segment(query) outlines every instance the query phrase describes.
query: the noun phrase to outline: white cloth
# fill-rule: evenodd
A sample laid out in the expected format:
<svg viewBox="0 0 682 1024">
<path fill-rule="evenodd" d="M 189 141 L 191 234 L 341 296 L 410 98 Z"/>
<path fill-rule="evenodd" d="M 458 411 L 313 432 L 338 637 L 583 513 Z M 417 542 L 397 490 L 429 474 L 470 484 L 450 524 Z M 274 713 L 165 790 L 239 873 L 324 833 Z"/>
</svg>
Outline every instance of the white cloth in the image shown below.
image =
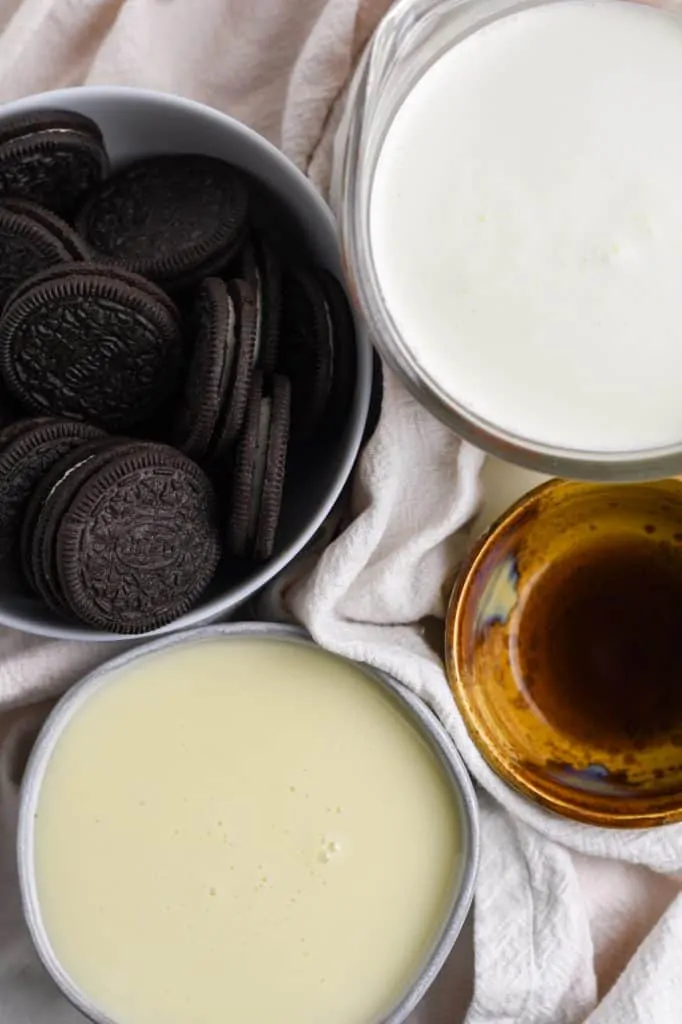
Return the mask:
<svg viewBox="0 0 682 1024">
<path fill-rule="evenodd" d="M 381 424 L 361 459 L 353 494 L 354 520 L 302 579 L 283 580 L 269 600 L 280 594 L 322 644 L 391 671 L 432 705 L 453 734 L 471 770 L 481 784 L 482 858 L 475 912 L 475 991 L 466 1024 L 671 1024 L 682 1019 L 682 899 L 672 901 L 679 885 L 662 874 L 682 869 L 682 826 L 645 833 L 612 833 L 573 825 L 544 813 L 508 791 L 488 770 L 470 743 L 456 713 L 439 660 L 426 638 L 439 615 L 468 538 L 464 527 L 476 508 L 481 457 L 416 406 L 391 376 L 386 377 Z M 282 145 L 322 189 L 330 178 L 331 142 L 354 61 L 389 0 L 179 0 L 0 0 L 0 101 L 43 89 L 81 82 L 141 85 L 183 93 L 231 112 Z M 82 1018 L 58 994 L 36 961 L 20 917 L 13 846 L 18 781 L 28 743 L 46 708 L 37 701 L 55 694 L 112 651 L 112 647 L 54 643 L 0 629 L 0 759 L 0 1024 L 74 1024 Z M 416 1012 L 413 1024 L 457 1024 L 466 978 L 444 973 L 427 1004 Z M 455 953 L 456 967 L 465 961 L 461 947 Z"/>
<path fill-rule="evenodd" d="M 366 449 L 356 476 L 352 525 L 323 553 L 313 573 L 283 592 L 284 600 L 323 646 L 384 669 L 414 689 L 433 707 L 455 739 L 467 765 L 481 785 L 482 854 L 475 910 L 476 986 L 466 1024 L 577 1024 L 588 1019 L 590 1024 L 682 1021 L 682 896 L 665 910 L 680 888 L 677 880 L 595 858 L 615 858 L 671 874 L 682 870 L 682 827 L 620 831 L 583 826 L 552 815 L 515 794 L 491 772 L 470 740 L 447 687 L 441 664 L 415 623 L 428 615 L 441 616 L 462 534 L 452 535 L 473 515 L 481 457 L 414 404 L 389 375 L 380 427 Z M 621 954 L 631 954 L 631 926 L 637 922 L 644 933 L 663 914 L 660 922 L 598 1009 L 599 995 L 613 979 L 613 950 L 621 943 Z"/>
</svg>

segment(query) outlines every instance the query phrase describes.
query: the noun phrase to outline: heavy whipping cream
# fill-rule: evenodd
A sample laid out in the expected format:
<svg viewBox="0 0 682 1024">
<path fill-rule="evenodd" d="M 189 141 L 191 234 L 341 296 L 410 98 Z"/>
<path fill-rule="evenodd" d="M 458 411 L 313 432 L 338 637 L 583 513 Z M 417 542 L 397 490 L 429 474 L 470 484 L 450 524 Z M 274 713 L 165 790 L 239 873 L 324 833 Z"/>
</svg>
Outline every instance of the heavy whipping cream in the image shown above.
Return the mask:
<svg viewBox="0 0 682 1024">
<path fill-rule="evenodd" d="M 140 659 L 80 705 L 56 742 L 40 788 L 34 829 L 37 893 L 44 926 L 58 960 L 82 992 L 118 1024 L 266 1024 L 369 1024 L 380 1018 L 414 978 L 445 920 L 460 867 L 460 831 L 455 801 L 440 762 L 399 706 L 358 668 L 317 649 L 283 641 L 235 638 L 193 643 Z"/>
<path fill-rule="evenodd" d="M 489 24 L 452 47 L 426 71 L 399 108 L 380 151 L 371 196 L 369 239 L 384 303 L 417 361 L 447 395 L 494 425 L 536 442 L 589 451 L 627 451 L 680 443 L 682 433 L 682 22 L 673 14 L 622 0 L 567 0 L 515 12 Z"/>
</svg>

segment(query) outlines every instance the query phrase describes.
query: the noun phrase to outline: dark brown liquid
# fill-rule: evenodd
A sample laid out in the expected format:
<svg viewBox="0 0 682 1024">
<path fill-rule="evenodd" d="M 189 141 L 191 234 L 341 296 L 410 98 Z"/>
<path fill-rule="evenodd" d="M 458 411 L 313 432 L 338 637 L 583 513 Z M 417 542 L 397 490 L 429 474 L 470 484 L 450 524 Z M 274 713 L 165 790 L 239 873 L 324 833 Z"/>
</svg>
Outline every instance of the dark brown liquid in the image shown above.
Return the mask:
<svg viewBox="0 0 682 1024">
<path fill-rule="evenodd" d="M 581 548 L 549 567 L 534 587 L 522 612 L 518 634 L 518 660 L 524 689 L 531 700 L 549 722 L 583 740 L 617 748 L 625 743 L 643 744 L 660 735 L 682 729 L 682 551 L 674 545 L 633 537 Z"/>
</svg>

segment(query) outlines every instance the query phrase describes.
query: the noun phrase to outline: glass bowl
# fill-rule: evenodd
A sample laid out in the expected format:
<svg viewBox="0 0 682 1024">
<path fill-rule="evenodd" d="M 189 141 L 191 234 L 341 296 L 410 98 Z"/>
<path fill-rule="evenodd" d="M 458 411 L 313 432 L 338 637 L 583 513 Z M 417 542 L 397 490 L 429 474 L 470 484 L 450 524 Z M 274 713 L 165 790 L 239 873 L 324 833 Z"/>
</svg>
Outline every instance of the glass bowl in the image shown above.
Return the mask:
<svg viewBox="0 0 682 1024">
<path fill-rule="evenodd" d="M 682 591 L 682 480 L 618 485 L 553 480 L 524 495 L 485 533 L 459 575 L 448 610 L 445 640 L 447 671 L 451 688 L 472 740 L 491 768 L 507 783 L 528 798 L 565 817 L 606 827 L 644 827 L 682 821 L 682 690 L 680 686 Z"/>
<path fill-rule="evenodd" d="M 623 451 L 583 451 L 546 445 L 502 429 L 453 399 L 419 364 L 396 325 L 383 299 L 373 255 L 369 226 L 371 194 L 377 162 L 386 134 L 402 103 L 415 84 L 436 60 L 460 41 L 495 20 L 534 4 L 508 0 L 399 0 L 382 21 L 354 75 L 345 112 L 337 135 L 332 200 L 339 223 L 345 272 L 355 302 L 364 315 L 381 355 L 420 403 L 451 428 L 478 447 L 505 460 L 547 475 L 598 481 L 631 481 L 660 478 L 682 472 L 682 443 L 660 448 Z M 638 0 L 606 0 L 613 3 L 632 3 Z M 652 6 L 667 7 L 661 0 L 652 0 Z"/>
</svg>

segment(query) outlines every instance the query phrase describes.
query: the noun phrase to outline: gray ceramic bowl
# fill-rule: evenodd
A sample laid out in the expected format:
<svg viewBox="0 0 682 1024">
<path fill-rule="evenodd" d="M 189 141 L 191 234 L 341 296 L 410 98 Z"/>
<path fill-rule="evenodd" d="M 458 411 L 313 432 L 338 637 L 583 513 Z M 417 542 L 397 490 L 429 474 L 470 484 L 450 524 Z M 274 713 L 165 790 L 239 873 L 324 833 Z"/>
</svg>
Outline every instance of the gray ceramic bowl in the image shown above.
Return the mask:
<svg viewBox="0 0 682 1024">
<path fill-rule="evenodd" d="M 0 119 L 42 107 L 68 108 L 90 116 L 100 125 L 114 167 L 138 157 L 159 153 L 200 152 L 229 160 L 257 177 L 275 193 L 300 228 L 311 257 L 340 276 L 341 272 L 334 219 L 323 201 L 300 171 L 266 140 L 237 121 L 207 106 L 174 96 L 138 89 L 111 87 L 84 87 L 44 93 L 0 107 Z M 352 470 L 362 439 L 369 406 L 372 369 L 371 345 L 362 330 L 358 330 L 356 391 L 346 426 L 336 439 L 311 449 L 305 463 L 294 464 L 287 476 L 281 522 L 274 556 L 268 563 L 235 583 L 219 576 L 205 597 L 192 611 L 159 630 L 159 634 L 217 621 L 230 615 L 287 565 L 308 543 L 334 506 Z M 0 623 L 30 632 L 54 637 L 90 640 L 116 640 L 116 636 L 69 623 L 52 614 L 40 601 L 5 586 L 0 585 Z"/>
<path fill-rule="evenodd" d="M 160 639 L 114 659 L 90 674 L 67 693 L 50 715 L 35 745 L 27 767 L 22 786 L 18 833 L 18 866 L 23 908 L 28 927 L 39 955 L 49 973 L 68 999 L 97 1024 L 117 1024 L 102 1014 L 77 987 L 60 964 L 52 949 L 42 920 L 34 873 L 34 818 L 42 780 L 54 746 L 71 717 L 92 694 L 113 680 L 117 669 L 151 653 L 204 639 L 257 636 L 309 645 L 314 643 L 298 628 L 264 623 L 233 623 Z M 389 692 L 409 717 L 444 767 L 459 815 L 463 850 L 459 863 L 453 869 L 450 905 L 441 932 L 414 978 L 407 980 L 405 990 L 399 1002 L 379 1024 L 402 1024 L 422 998 L 442 967 L 461 930 L 472 902 L 479 852 L 478 812 L 473 786 L 452 741 L 432 712 L 410 691 L 385 674 L 363 666 L 364 670 L 375 685 Z"/>
</svg>

